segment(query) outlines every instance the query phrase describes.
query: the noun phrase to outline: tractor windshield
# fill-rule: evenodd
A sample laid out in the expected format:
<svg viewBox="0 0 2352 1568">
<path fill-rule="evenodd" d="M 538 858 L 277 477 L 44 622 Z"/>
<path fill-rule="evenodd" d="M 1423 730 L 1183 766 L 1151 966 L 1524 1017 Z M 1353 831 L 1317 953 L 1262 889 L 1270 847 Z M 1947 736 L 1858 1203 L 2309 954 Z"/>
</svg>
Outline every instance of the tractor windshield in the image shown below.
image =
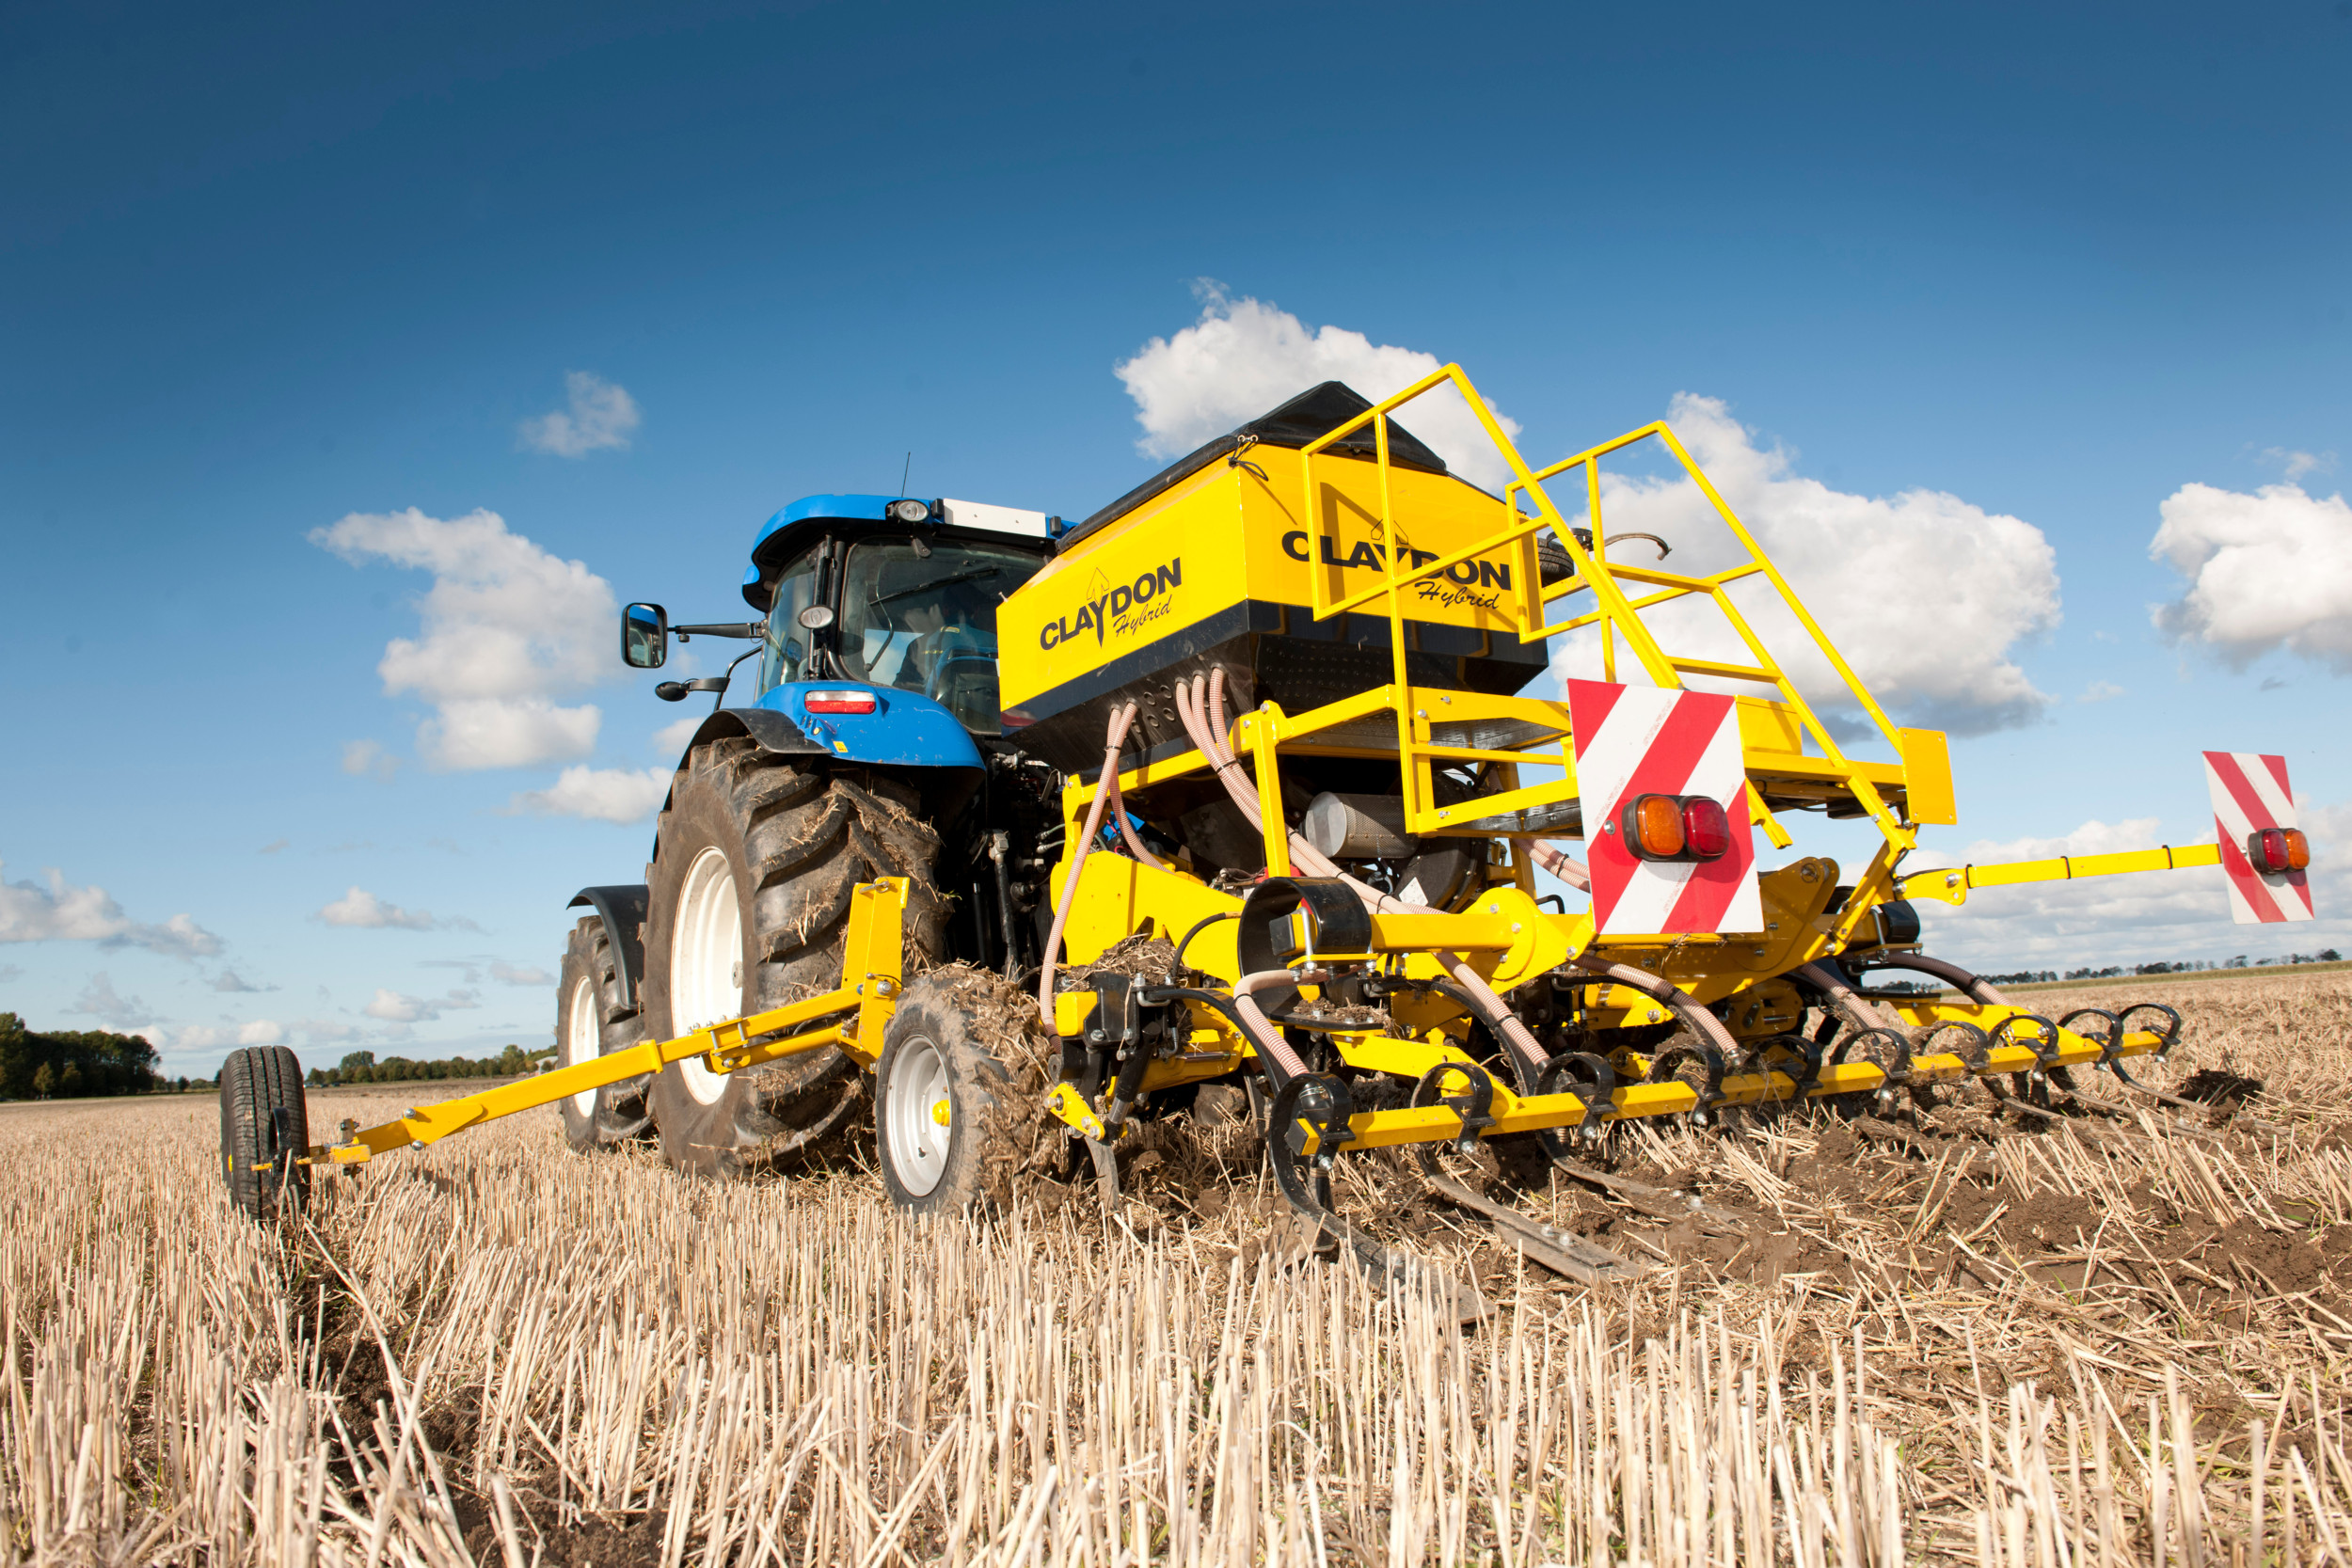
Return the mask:
<svg viewBox="0 0 2352 1568">
<path fill-rule="evenodd" d="M 1040 568 L 1040 557 L 1013 547 L 944 541 L 924 545 L 896 541 L 859 544 L 850 551 L 840 601 L 839 656 L 850 677 L 923 693 L 946 705 L 968 730 L 990 735 L 1000 733 L 995 625 L 997 606 Z"/>
</svg>

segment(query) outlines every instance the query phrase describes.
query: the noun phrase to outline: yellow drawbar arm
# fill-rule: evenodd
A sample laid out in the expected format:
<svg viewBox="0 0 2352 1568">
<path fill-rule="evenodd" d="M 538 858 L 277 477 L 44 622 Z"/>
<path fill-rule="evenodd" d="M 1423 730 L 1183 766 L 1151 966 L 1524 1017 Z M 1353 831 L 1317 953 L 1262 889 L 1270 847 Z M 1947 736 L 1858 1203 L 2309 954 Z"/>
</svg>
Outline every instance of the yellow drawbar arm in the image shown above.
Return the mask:
<svg viewBox="0 0 2352 1568">
<path fill-rule="evenodd" d="M 2043 860 L 1917 871 L 1899 878 L 1898 895 L 1904 898 L 1934 898 L 1955 905 L 1963 904 L 1969 888 L 2001 886 L 2156 870 L 2195 868 L 2220 864 L 2217 845 L 2206 844 L 2088 856 L 2064 856 Z"/>
<path fill-rule="evenodd" d="M 354 1164 L 411 1145 L 429 1144 L 460 1129 L 561 1101 L 571 1095 L 659 1071 L 671 1063 L 701 1055 L 714 1073 L 724 1073 L 834 1044 L 870 1067 L 876 1059 L 900 988 L 901 925 L 908 883 L 902 877 L 855 886 L 848 922 L 842 984 L 833 991 L 771 1010 L 709 1025 L 675 1039 L 648 1042 L 466 1097 L 410 1110 L 398 1120 L 356 1132 L 344 1143 L 308 1148 L 307 1164 Z M 832 1021 L 804 1034 L 787 1032 L 824 1018 Z"/>
</svg>

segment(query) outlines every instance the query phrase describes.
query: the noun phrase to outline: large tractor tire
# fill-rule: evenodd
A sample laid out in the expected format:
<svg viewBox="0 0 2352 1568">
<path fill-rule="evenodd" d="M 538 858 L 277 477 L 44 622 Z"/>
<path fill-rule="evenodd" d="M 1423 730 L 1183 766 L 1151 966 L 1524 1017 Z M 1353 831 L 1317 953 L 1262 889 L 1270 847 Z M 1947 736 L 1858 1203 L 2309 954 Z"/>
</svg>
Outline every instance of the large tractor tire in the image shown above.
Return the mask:
<svg viewBox="0 0 2352 1568">
<path fill-rule="evenodd" d="M 580 919 L 569 937 L 560 973 L 557 1001 L 556 1036 L 560 1064 L 568 1067 L 634 1046 L 644 1038 L 639 1008 L 624 1004 L 618 960 L 601 917 Z M 582 1151 L 625 1142 L 644 1132 L 649 1124 L 647 1074 L 567 1097 L 560 1103 L 566 1139 L 573 1149 Z"/>
<path fill-rule="evenodd" d="M 1013 1176 L 1034 1162 L 1049 1046 L 1033 1000 L 993 974 L 958 964 L 925 976 L 906 987 L 887 1029 L 875 1081 L 877 1143 L 885 1187 L 895 1205 L 915 1212 L 956 1212 L 1009 1202 Z"/>
<path fill-rule="evenodd" d="M 839 984 L 852 886 L 884 875 L 909 878 L 902 958 L 909 974 L 936 962 L 944 950 L 946 906 L 933 879 L 941 843 L 906 784 L 862 768 L 765 752 L 746 737 L 727 737 L 697 745 L 682 763 L 660 819 L 649 881 L 643 1017 L 648 1038 L 674 1038 L 698 1027 L 833 990 Z M 729 1075 L 712 1074 L 698 1058 L 670 1065 L 654 1080 L 649 1103 L 665 1156 L 676 1169 L 726 1178 L 755 1168 L 839 1131 L 865 1103 L 865 1084 L 853 1060 L 831 1046 Z"/>
<path fill-rule="evenodd" d="M 295 1163 L 308 1148 L 307 1110 L 299 1062 L 293 1052 L 281 1046 L 234 1050 L 223 1062 L 218 1076 L 224 1179 L 233 1205 L 257 1219 L 275 1216 L 282 1202 L 297 1209 L 308 1194 L 309 1165 Z"/>
</svg>

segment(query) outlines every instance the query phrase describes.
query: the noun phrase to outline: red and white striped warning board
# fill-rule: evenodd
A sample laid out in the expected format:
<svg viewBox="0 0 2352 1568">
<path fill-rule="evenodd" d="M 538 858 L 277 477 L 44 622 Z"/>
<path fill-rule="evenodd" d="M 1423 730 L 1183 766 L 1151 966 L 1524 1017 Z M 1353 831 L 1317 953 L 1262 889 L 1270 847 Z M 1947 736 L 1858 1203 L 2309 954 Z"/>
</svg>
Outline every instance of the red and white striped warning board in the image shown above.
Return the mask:
<svg viewBox="0 0 2352 1568">
<path fill-rule="evenodd" d="M 2248 838 L 2263 829 L 2294 829 L 2299 826 L 2283 756 L 2206 751 L 2204 758 L 2222 864 L 2227 877 L 2233 920 L 2239 924 L 2312 921 L 2315 913 L 2305 870 L 2262 873 L 2248 860 Z"/>
<path fill-rule="evenodd" d="M 1566 683 L 1597 931 L 1602 935 L 1760 931 L 1763 926 L 1736 703 L 1732 696 L 1571 679 Z M 1622 842 L 1621 812 L 1629 800 L 1646 794 L 1710 798 L 1722 806 L 1730 829 L 1730 847 L 1720 859 L 1703 862 L 1649 861 L 1639 858 Z"/>
</svg>

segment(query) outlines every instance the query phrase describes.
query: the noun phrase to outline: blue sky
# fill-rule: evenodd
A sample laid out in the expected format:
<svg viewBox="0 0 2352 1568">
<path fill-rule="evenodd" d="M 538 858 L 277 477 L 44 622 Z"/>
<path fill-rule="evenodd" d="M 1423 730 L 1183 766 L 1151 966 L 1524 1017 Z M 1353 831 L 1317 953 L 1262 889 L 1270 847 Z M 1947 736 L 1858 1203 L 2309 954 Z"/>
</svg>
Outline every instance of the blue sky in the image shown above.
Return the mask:
<svg viewBox="0 0 2352 1568">
<path fill-rule="evenodd" d="M 13 647 L 0 698 L 0 1003 L 44 1026 L 146 1028 L 177 1070 L 204 1070 L 236 1039 L 286 1038 L 315 1062 L 360 1046 L 431 1055 L 547 1038 L 567 895 L 581 883 L 634 879 L 650 828 L 559 814 L 589 804 L 620 815 L 679 714 L 611 661 L 608 624 L 521 657 L 493 698 L 569 712 L 525 767 L 452 739 L 467 633 L 632 597 L 724 618 L 755 525 L 801 493 L 895 488 L 910 450 L 913 489 L 1084 515 L 1157 467 L 1151 452 L 1232 411 L 1186 390 L 1406 352 L 1461 361 L 1541 459 L 1678 409 L 1707 425 L 1896 679 L 1956 725 L 1963 819 L 1933 846 L 2189 840 L 2210 832 L 2199 749 L 2284 752 L 2314 826 L 2352 846 L 2342 673 L 2352 658 L 2352 520 L 2334 457 L 2347 438 L 2347 134 L 2352 3 L 2232 8 L 1686 8 L 1665 14 L 1550 7 L 1083 7 L 12 8 L 0 55 L 0 555 Z M 2344 946 L 2347 889 L 2326 877 L 2319 925 L 2279 937 L 2230 927 L 2218 886 L 2186 877 L 1932 915 L 1939 947 L 1995 968 Z M 1907 544 L 1863 577 L 1835 544 L 1839 518 L 1886 522 Z M 394 535 L 406 508 L 437 524 L 491 512 L 505 531 Z M 378 673 L 397 639 L 422 650 L 402 690 Z M 421 624 L 429 590 L 458 607 L 439 643 Z"/>
</svg>

